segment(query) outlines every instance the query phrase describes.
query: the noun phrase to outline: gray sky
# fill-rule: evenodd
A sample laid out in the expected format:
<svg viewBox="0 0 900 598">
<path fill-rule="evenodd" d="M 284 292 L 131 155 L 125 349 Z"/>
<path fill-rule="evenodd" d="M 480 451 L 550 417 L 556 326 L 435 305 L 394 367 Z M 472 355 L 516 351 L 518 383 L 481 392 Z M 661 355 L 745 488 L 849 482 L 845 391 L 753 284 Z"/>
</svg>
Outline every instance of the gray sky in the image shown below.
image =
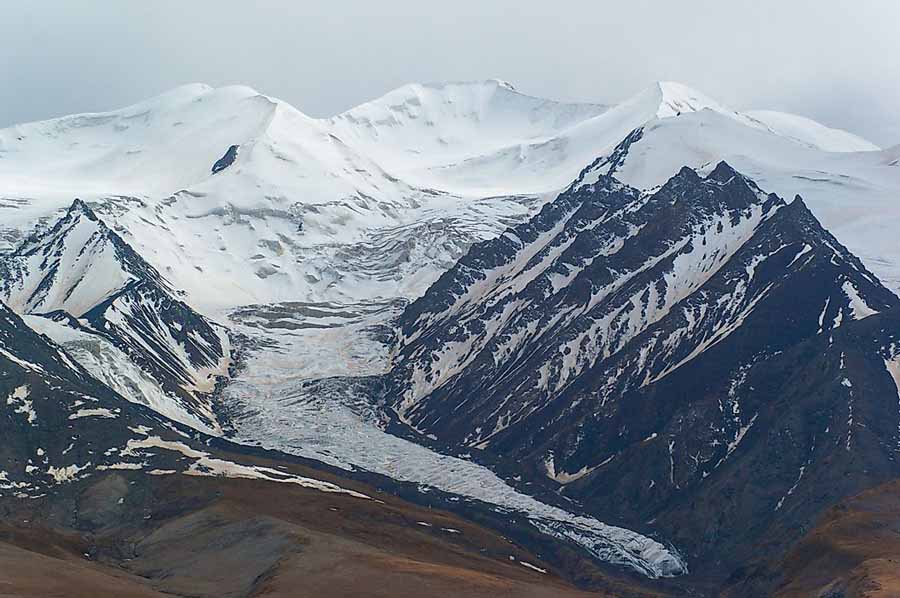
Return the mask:
<svg viewBox="0 0 900 598">
<path fill-rule="evenodd" d="M 795 112 L 856 132 L 885 147 L 900 143 L 900 6 L 895 0 L 677 0 L 552 0 L 258 0 L 253 2 L 194 0 L 33 2 L 25 0 L 0 0 L 0 126 L 76 112 L 114 109 L 191 81 L 218 85 L 241 83 L 285 100 L 312 116 L 332 115 L 408 82 L 502 78 L 524 92 L 558 99 L 609 102 L 624 99 L 656 80 L 669 79 L 684 82 L 735 108 L 769 108 Z"/>
</svg>

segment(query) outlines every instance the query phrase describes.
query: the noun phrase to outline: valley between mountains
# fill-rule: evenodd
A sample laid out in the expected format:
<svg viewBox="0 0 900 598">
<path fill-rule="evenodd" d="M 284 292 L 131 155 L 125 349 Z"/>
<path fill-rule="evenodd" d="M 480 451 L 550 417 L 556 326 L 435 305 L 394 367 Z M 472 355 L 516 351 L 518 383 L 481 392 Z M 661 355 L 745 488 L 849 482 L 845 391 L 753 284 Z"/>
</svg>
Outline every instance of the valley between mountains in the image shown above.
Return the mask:
<svg viewBox="0 0 900 598">
<path fill-rule="evenodd" d="M 123 595 L 244 596 L 267 595 L 418 595 L 423 583 L 436 595 L 623 596 L 863 595 L 861 588 L 890 587 L 897 543 L 851 551 L 854 524 L 899 530 L 900 423 L 900 147 L 883 148 L 796 115 L 763 111 L 737 112 L 685 85 L 663 81 L 616 105 L 562 103 L 523 95 L 504 81 L 409 85 L 332 118 L 317 120 L 250 88 L 189 85 L 115 112 L 76 115 L 0 129 L 0 572 L 0 594 L 27 595 Z M 40 575 L 57 567 L 65 585 L 49 587 Z M 827 575 L 812 572 L 822 560 L 834 563 Z"/>
</svg>

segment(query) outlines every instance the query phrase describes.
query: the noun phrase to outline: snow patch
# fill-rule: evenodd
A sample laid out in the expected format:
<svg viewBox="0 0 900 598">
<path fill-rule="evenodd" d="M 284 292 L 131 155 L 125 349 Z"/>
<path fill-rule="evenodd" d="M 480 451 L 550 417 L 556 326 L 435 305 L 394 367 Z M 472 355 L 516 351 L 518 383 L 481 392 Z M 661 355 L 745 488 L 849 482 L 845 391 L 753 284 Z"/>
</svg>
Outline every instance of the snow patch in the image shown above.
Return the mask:
<svg viewBox="0 0 900 598">
<path fill-rule="evenodd" d="M 29 393 L 28 386 L 24 385 L 16 388 L 7 398 L 7 404 L 14 407 L 14 413 L 25 415 L 28 423 L 33 426 L 37 420 L 37 414 L 33 408 L 32 400 L 28 399 Z"/>
<path fill-rule="evenodd" d="M 70 415 L 68 419 L 73 420 L 90 417 L 108 418 L 111 419 L 118 417 L 118 414 L 106 408 L 93 408 L 89 409 L 80 409 L 75 413 Z"/>
</svg>

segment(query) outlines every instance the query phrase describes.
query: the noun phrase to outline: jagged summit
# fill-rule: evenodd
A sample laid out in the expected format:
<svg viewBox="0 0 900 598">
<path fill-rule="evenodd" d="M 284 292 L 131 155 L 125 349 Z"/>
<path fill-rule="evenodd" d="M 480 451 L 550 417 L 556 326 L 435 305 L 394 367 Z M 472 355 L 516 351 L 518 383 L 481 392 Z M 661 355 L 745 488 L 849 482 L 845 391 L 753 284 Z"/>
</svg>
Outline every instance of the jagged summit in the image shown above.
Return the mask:
<svg viewBox="0 0 900 598">
<path fill-rule="evenodd" d="M 130 400 L 154 406 L 171 417 L 198 427 L 217 429 L 217 422 L 205 396 L 213 391 L 219 377 L 226 375 L 231 356 L 228 335 L 179 299 L 176 292 L 160 273 L 105 224 L 83 200 L 76 198 L 62 217 L 46 230 L 35 232 L 14 251 L 0 258 L 0 300 L 22 316 L 46 316 L 49 321 L 61 323 L 59 327 L 37 319 L 31 322 L 62 342 L 73 341 L 80 348 L 93 342 L 99 349 L 80 356 L 97 368 L 96 376 L 122 377 L 135 370 L 145 372 L 138 382 L 116 388 Z M 101 359 L 97 352 L 105 352 L 109 359 Z M 167 394 L 172 405 L 166 408 Z M 124 367 L 128 372 L 114 371 Z M 66 325 L 74 331 L 62 330 Z"/>
<path fill-rule="evenodd" d="M 44 313 L 61 310 L 79 318 L 103 301 L 119 292 L 134 280 L 145 280 L 161 286 L 166 292 L 171 292 L 171 288 L 158 271 L 141 258 L 108 227 L 82 199 L 75 199 L 63 215 L 47 231 L 39 231 L 28 238 L 12 253 L 0 260 L 0 267 L 4 273 L 0 288 L 8 305 L 21 313 Z"/>
<path fill-rule="evenodd" d="M 98 220 L 96 215 L 86 202 L 79 198 L 75 198 L 70 206 L 67 208 L 66 213 L 67 217 L 75 218 L 79 215 L 82 215 L 87 218 L 93 220 Z"/>
<path fill-rule="evenodd" d="M 706 178 L 722 182 L 726 182 L 735 176 L 742 176 L 734 168 L 725 161 L 723 160 L 718 162 L 715 168 L 708 174 Z"/>
</svg>

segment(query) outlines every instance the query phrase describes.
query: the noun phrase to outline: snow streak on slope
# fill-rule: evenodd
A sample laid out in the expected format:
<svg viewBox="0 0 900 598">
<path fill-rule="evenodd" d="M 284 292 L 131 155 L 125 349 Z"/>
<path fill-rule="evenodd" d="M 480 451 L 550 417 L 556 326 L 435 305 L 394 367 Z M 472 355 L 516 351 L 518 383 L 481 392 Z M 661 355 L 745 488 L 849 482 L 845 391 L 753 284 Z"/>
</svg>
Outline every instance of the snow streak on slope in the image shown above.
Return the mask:
<svg viewBox="0 0 900 598">
<path fill-rule="evenodd" d="M 106 228 L 80 200 L 76 200 L 65 215 L 46 234 L 33 236 L 17 249 L 16 254 L 3 260 L 4 278 L 2 286 L 7 304 L 17 312 L 30 312 L 45 313 L 61 309 L 76 317 L 82 317 L 91 309 L 119 291 L 139 275 L 152 274 L 151 270 L 141 271 L 140 265 L 110 239 Z M 137 270 L 133 275 L 129 270 Z"/>
<path fill-rule="evenodd" d="M 535 217 L 492 240 L 477 245 L 419 299 L 409 305 L 399 319 L 391 371 L 380 379 L 383 399 L 403 423 L 440 446 L 473 453 L 478 459 L 575 500 L 598 519 L 651 524 L 701 561 L 744 550 L 744 533 L 760 539 L 774 526 L 805 525 L 831 500 L 865 487 L 873 480 L 897 476 L 896 431 L 900 423 L 892 367 L 894 354 L 882 350 L 899 329 L 900 299 L 886 288 L 816 220 L 799 197 L 787 205 L 721 161 L 705 178 L 685 167 L 654 192 L 640 192 L 602 174 L 591 183 L 585 175 Z M 644 141 L 636 134 L 630 148 Z"/>
<path fill-rule="evenodd" d="M 94 377 L 122 396 L 136 403 L 144 404 L 164 416 L 199 430 L 212 431 L 207 420 L 200 419 L 174 397 L 164 391 L 160 384 L 148 373 L 132 361 L 127 354 L 105 338 L 82 329 L 72 327 L 46 317 L 26 315 L 22 318 L 31 329 L 48 337 L 60 346 Z"/>
<path fill-rule="evenodd" d="M 499 368 L 488 385 L 495 388 L 519 380 L 522 387 L 493 401 L 489 425 L 467 439 L 465 443 L 480 446 L 486 439 L 533 412 L 537 407 L 522 398 L 538 393 L 549 398 L 598 361 L 618 353 L 634 337 L 668 315 L 674 306 L 699 288 L 750 238 L 761 221 L 773 214 L 779 204 L 749 184 L 723 164 L 704 182 L 691 171 L 684 171 L 655 196 L 644 195 L 608 179 L 586 188 L 575 186 L 530 222 L 508 231 L 504 237 L 478 246 L 406 312 L 398 345 L 399 378 L 410 380 L 399 406 L 399 417 L 418 426 L 441 414 L 414 415 L 417 410 L 430 411 L 419 401 L 447 384 L 447 393 L 454 394 L 455 378 L 467 370 Z M 540 369 L 522 364 L 541 353 Z M 479 401 L 466 399 L 457 409 L 475 408 Z"/>
<path fill-rule="evenodd" d="M 615 176 L 625 183 L 643 189 L 651 189 L 663 184 L 672 172 L 685 165 L 706 172 L 723 159 L 765 188 L 785 197 L 802 196 L 818 219 L 892 289 L 900 289 L 900 257 L 894 247 L 893 232 L 900 224 L 900 210 L 895 199 L 900 193 L 900 169 L 890 165 L 889 151 L 843 152 L 826 152 L 806 142 L 800 143 L 791 136 L 774 135 L 768 128 L 749 126 L 727 115 L 708 110 L 673 118 L 651 121 L 642 126 L 640 138 L 629 146 L 627 153 L 615 162 Z M 609 164 L 600 161 L 599 168 L 608 173 Z M 819 130 L 811 128 L 808 136 L 815 137 Z"/>
</svg>

